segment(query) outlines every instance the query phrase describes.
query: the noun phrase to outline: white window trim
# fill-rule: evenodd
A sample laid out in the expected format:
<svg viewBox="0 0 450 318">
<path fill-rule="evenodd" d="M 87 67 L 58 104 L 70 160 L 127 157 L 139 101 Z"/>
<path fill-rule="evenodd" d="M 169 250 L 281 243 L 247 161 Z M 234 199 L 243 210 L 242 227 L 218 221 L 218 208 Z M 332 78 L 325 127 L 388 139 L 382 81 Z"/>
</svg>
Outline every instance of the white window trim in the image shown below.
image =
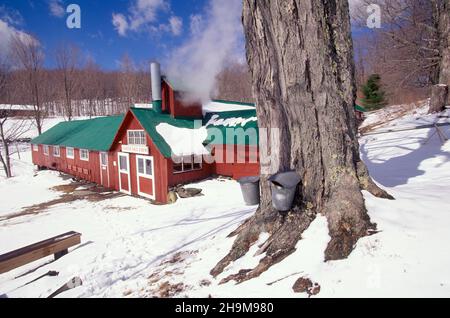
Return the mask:
<svg viewBox="0 0 450 318">
<path fill-rule="evenodd" d="M 81 161 L 89 161 L 89 155 L 90 157 L 89 150 L 85 149 L 80 149 L 79 152 L 79 156 Z M 87 152 L 87 157 L 85 158 L 82 157 L 82 152 L 85 151 Z"/>
<path fill-rule="evenodd" d="M 181 157 L 182 171 L 173 171 L 173 174 L 178 174 L 187 173 L 195 171 L 198 171 L 203 169 L 203 158 L 202 156 L 202 160 L 200 163 L 200 167 L 198 168 L 194 168 L 195 160 L 196 155 L 191 155 L 192 158 L 192 162 L 190 164 L 192 165 L 192 169 L 188 170 L 185 170 L 184 167 L 184 157 L 188 157 L 187 156 L 183 156 Z"/>
<path fill-rule="evenodd" d="M 52 155 L 53 153 L 53 157 L 60 157 L 61 155 L 61 151 L 60 146 L 52 146 L 53 150 Z M 56 154 L 56 149 L 58 149 L 58 154 Z"/>
<path fill-rule="evenodd" d="M 109 161 L 108 157 L 108 153 L 106 152 L 100 152 L 100 165 L 103 166 L 108 166 L 108 161 Z M 106 161 L 104 164 L 102 161 L 102 156 L 105 155 Z"/>
<path fill-rule="evenodd" d="M 43 152 L 45 156 L 49 156 L 49 146 L 47 145 L 43 145 Z"/>
<path fill-rule="evenodd" d="M 39 145 L 35 144 L 33 144 L 32 147 L 33 151 L 38 152 L 39 150 Z"/>
<path fill-rule="evenodd" d="M 72 147 L 66 147 L 66 158 L 70 159 L 74 159 L 75 157 L 75 149 Z M 72 154 L 70 157 L 69 152 L 70 148 L 72 150 Z"/>
<path fill-rule="evenodd" d="M 145 130 L 127 130 L 127 141 L 128 145 L 141 146 L 147 146 L 147 139 L 146 137 Z M 130 132 L 142 132 L 144 135 L 144 143 L 142 144 L 131 143 L 130 140 Z"/>
</svg>

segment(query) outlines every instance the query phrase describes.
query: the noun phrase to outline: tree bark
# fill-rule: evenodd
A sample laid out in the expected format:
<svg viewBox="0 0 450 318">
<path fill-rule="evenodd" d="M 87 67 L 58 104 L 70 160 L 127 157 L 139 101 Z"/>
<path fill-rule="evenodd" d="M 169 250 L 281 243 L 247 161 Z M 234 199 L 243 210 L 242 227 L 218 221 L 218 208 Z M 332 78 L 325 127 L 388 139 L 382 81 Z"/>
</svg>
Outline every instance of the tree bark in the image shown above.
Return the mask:
<svg viewBox="0 0 450 318">
<path fill-rule="evenodd" d="M 440 37 L 440 49 L 441 53 L 440 74 L 440 79 L 439 83 L 445 85 L 450 86 L 450 0 L 440 0 L 440 4 L 441 6 L 440 11 L 438 32 Z M 448 100 L 450 101 L 450 95 Z"/>
<path fill-rule="evenodd" d="M 211 273 L 214 277 L 220 274 L 228 264 L 246 254 L 262 232 L 269 232 L 271 236 L 258 252 L 266 254 L 257 267 L 226 278 L 223 282 L 233 279 L 240 282 L 257 276 L 293 252 L 298 241 L 319 212 L 327 217 L 331 239 L 325 252 L 325 260 L 343 259 L 349 255 L 358 239 L 369 234 L 376 227 L 371 222 L 366 210 L 361 189 L 367 190 L 378 196 L 393 199 L 390 195 L 376 186 L 369 176 L 367 169 L 360 159 L 354 111 L 354 103 L 356 95 L 349 9 L 347 0 L 244 0 L 243 21 L 246 39 L 247 60 L 252 74 L 253 88 L 256 101 L 259 128 L 279 129 L 279 139 L 269 149 L 271 171 L 276 172 L 296 170 L 302 178 L 292 211 L 282 214 L 272 208 L 270 186 L 266 175 L 262 175 L 262 191 L 261 204 L 256 214 L 231 235 L 238 236 L 229 254 L 217 264 Z"/>
<path fill-rule="evenodd" d="M 432 91 L 430 104 L 429 113 L 436 113 L 440 112 L 444 110 L 446 105 L 447 105 L 448 95 L 448 86 L 443 84 L 439 84 L 432 87 Z"/>
<path fill-rule="evenodd" d="M 450 93 L 448 92 L 450 85 L 450 0 L 435 0 L 435 19 L 437 24 L 440 60 L 439 67 L 439 85 L 435 85 L 432 89 L 432 93 L 429 113 L 434 113 L 442 111 L 446 105 L 450 105 Z"/>
</svg>

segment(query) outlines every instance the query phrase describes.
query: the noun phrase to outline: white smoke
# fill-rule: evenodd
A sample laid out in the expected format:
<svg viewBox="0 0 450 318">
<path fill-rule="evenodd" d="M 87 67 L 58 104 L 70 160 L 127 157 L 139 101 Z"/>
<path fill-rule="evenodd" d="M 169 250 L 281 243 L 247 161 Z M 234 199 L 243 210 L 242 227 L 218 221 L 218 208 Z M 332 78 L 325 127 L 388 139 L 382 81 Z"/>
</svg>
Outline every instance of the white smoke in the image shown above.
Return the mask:
<svg viewBox="0 0 450 318">
<path fill-rule="evenodd" d="M 237 60 L 242 61 L 243 53 L 243 30 L 241 20 L 242 3 L 241 0 L 210 0 L 205 11 L 202 15 L 196 15 L 191 17 L 191 32 L 189 37 L 180 47 L 173 50 L 174 53 L 168 57 L 167 64 L 167 75 L 169 79 L 176 87 L 180 87 L 189 92 L 189 95 L 185 97 L 190 101 L 197 100 L 204 102 L 208 101 L 215 87 L 216 81 L 216 77 L 223 68 L 224 64 L 228 61 Z"/>
</svg>

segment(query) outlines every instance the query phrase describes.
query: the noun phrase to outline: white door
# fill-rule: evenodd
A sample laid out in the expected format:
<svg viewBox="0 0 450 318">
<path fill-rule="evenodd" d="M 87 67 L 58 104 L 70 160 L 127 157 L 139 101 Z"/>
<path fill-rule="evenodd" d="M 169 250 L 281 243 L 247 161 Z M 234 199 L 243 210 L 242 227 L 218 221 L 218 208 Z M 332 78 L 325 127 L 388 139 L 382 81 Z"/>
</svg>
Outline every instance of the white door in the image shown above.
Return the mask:
<svg viewBox="0 0 450 318">
<path fill-rule="evenodd" d="M 138 192 L 139 195 L 145 197 L 155 200 L 156 196 L 155 182 L 154 173 L 154 161 L 153 157 L 149 156 L 136 156 L 136 169 Z"/>
<path fill-rule="evenodd" d="M 109 188 L 110 186 L 108 160 L 108 153 L 104 152 L 101 152 L 100 155 L 100 169 L 101 183 L 104 187 Z"/>
<path fill-rule="evenodd" d="M 119 185 L 120 191 L 129 194 L 131 194 L 131 188 L 130 169 L 130 165 L 129 154 L 127 153 L 118 153 L 118 165 Z"/>
</svg>

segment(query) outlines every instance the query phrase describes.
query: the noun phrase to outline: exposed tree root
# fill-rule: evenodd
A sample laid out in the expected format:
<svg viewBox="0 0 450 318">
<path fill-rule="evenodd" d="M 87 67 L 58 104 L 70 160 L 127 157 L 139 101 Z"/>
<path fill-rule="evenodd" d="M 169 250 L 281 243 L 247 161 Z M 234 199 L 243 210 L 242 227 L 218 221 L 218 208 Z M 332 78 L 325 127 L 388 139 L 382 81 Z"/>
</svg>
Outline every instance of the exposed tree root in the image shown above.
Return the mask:
<svg viewBox="0 0 450 318">
<path fill-rule="evenodd" d="M 361 189 L 369 192 L 373 195 L 379 198 L 387 199 L 391 200 L 395 200 L 395 198 L 384 190 L 377 186 L 370 176 L 367 168 L 365 164 L 361 161 L 360 160 L 357 164 L 357 171 L 358 177 L 360 184 Z"/>
<path fill-rule="evenodd" d="M 266 253 L 266 255 L 260 262 L 257 267 L 251 270 L 243 270 L 236 274 L 230 275 L 222 280 L 221 284 L 234 280 L 240 283 L 259 276 L 273 265 L 281 261 L 294 252 L 297 242 L 301 239 L 301 235 L 309 226 L 315 218 L 316 214 L 309 210 L 304 211 L 299 211 L 291 212 L 287 215 L 278 214 L 277 220 L 272 220 L 271 231 L 269 231 L 272 235 L 262 246 L 258 252 L 258 254 Z M 268 228 L 256 223 L 258 212 L 246 224 L 239 234 L 229 254 L 218 263 L 210 273 L 215 277 L 221 273 L 232 262 L 245 255 L 253 244 L 258 240 L 260 234 Z"/>
<path fill-rule="evenodd" d="M 259 276 L 275 264 L 279 263 L 294 252 L 295 248 L 303 233 L 310 225 L 316 216 L 316 212 L 305 207 L 301 208 L 297 207 L 286 215 L 273 211 L 266 205 L 262 210 L 260 209 L 249 219 L 236 230 L 229 235 L 229 237 L 238 235 L 229 254 L 220 261 L 211 272 L 212 276 L 217 277 L 229 264 L 245 255 L 258 239 L 261 233 L 266 232 L 271 234 L 268 240 L 260 246 L 257 255 L 266 253 L 266 255 L 255 268 L 242 270 L 221 280 L 221 284 L 226 283 L 232 280 L 240 283 Z M 329 193 L 326 202 L 320 212 L 327 217 L 331 239 L 325 251 L 325 261 L 343 259 L 349 256 L 358 240 L 363 237 L 373 234 L 376 229 L 376 224 L 371 223 L 364 204 L 364 200 L 360 191 L 363 187 L 378 197 L 390 199 L 395 199 L 385 191 L 379 188 L 368 176 L 367 170 L 363 164 L 363 169 L 358 170 L 359 183 L 350 181 L 355 179 L 349 175 L 339 179 L 348 186 L 346 188 L 339 186 L 335 187 L 335 193 Z M 264 215 L 263 211 L 270 211 Z M 360 185 L 364 182 L 365 186 Z"/>
</svg>

